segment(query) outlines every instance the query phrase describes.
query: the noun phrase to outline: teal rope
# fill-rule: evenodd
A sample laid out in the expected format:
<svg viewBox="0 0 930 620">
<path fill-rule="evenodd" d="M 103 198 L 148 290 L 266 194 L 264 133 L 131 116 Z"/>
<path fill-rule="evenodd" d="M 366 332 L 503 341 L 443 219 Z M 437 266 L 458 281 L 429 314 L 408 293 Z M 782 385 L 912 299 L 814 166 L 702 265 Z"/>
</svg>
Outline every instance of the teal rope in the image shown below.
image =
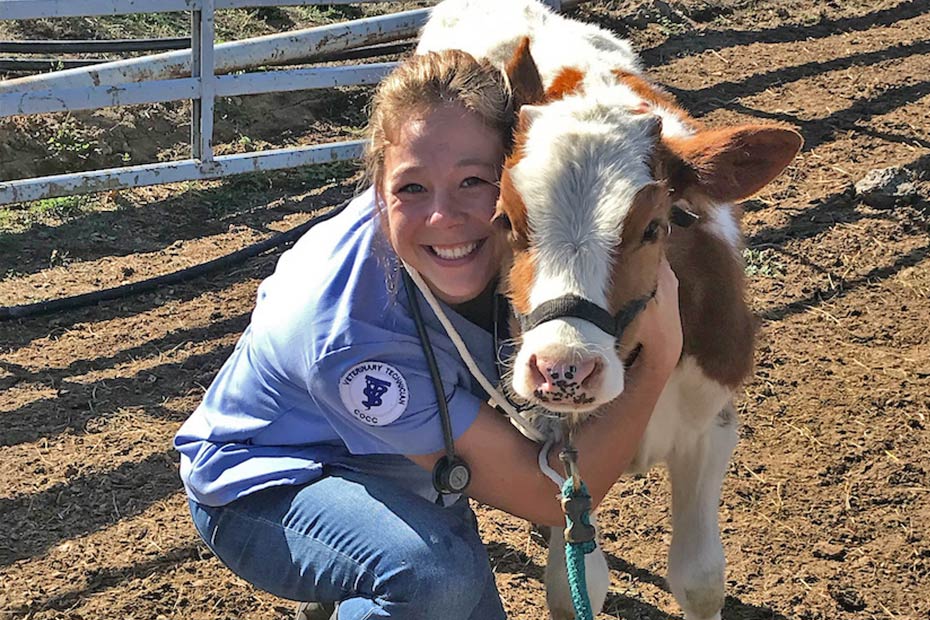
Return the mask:
<svg viewBox="0 0 930 620">
<path fill-rule="evenodd" d="M 566 564 L 572 602 L 577 620 L 595 620 L 588 595 L 586 580 L 584 556 L 593 552 L 597 546 L 594 540 L 585 542 L 573 543 L 566 540 Z M 570 476 L 562 486 L 562 498 L 569 499 L 576 496 L 572 478 Z M 582 482 L 576 495 L 590 497 L 586 485 Z M 583 524 L 590 526 L 590 516 L 586 510 L 579 518 Z M 566 521 L 567 529 L 572 528 L 572 520 L 566 513 Z"/>
</svg>

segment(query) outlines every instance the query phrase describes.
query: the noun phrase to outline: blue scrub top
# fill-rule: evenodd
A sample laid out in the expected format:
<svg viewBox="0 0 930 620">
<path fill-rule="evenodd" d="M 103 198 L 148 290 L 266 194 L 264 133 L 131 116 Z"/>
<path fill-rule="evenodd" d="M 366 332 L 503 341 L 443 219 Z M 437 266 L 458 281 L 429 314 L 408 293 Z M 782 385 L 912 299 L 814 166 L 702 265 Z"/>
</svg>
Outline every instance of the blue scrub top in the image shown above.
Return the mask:
<svg viewBox="0 0 930 620">
<path fill-rule="evenodd" d="M 175 436 L 174 445 L 181 455 L 180 473 L 189 497 L 202 504 L 218 506 L 267 487 L 307 483 L 321 477 L 324 464 L 341 464 L 354 467 L 367 461 L 358 455 L 408 455 L 434 453 L 444 447 L 435 391 L 398 272 L 398 262 L 381 230 L 371 188 L 351 202 L 340 214 L 313 227 L 279 260 L 275 272 L 260 285 L 251 322 L 196 409 Z M 418 293 L 421 310 L 440 370 L 455 438 L 471 425 L 487 396 L 472 376 L 430 308 Z M 443 306 L 484 374 L 493 381 L 497 378 L 491 334 Z M 394 476 L 429 477 L 409 460 L 385 456 L 367 459 L 377 469 L 390 466 Z"/>
</svg>

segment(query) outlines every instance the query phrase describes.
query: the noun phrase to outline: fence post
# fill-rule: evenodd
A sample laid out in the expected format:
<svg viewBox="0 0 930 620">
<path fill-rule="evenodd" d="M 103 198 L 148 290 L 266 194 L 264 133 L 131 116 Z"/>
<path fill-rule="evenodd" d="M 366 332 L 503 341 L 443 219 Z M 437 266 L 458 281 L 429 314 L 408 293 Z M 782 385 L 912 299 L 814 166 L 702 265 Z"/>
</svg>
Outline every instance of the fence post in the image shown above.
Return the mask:
<svg viewBox="0 0 930 620">
<path fill-rule="evenodd" d="M 191 11 L 191 43 L 192 63 L 191 67 L 192 77 L 198 78 L 199 98 L 192 101 L 191 131 L 192 158 L 199 160 L 201 169 L 206 173 L 213 165 L 213 153 L 212 149 L 215 95 L 214 53 L 215 33 L 215 12 L 214 0 L 200 0 L 199 8 Z"/>
</svg>

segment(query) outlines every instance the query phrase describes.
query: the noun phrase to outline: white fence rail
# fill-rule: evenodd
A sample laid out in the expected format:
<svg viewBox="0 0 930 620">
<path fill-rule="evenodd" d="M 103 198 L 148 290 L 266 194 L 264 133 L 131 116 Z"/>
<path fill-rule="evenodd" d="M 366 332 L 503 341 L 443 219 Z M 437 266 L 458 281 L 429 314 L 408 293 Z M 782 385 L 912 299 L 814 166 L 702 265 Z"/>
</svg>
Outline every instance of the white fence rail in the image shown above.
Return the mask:
<svg viewBox="0 0 930 620">
<path fill-rule="evenodd" d="M 221 74 L 263 65 L 272 65 L 380 43 L 385 43 L 414 36 L 428 17 L 428 9 L 423 9 L 300 30 L 286 32 L 215 45 L 214 72 Z M 52 88 L 80 88 L 98 86 L 120 85 L 129 82 L 191 76 L 192 50 L 186 49 L 101 64 L 0 82 L 0 93 L 19 92 Z M 192 25 L 192 38 L 196 40 L 198 28 Z M 195 41 L 194 54 L 202 47 Z M 4 8 L 0 2 L 0 15 Z"/>
<path fill-rule="evenodd" d="M 377 83 L 396 63 L 265 71 L 224 75 L 247 68 L 276 64 L 414 37 L 429 15 L 427 8 L 214 45 L 214 22 L 216 9 L 292 5 L 355 4 L 388 0 L 0 0 L 0 20 L 190 11 L 191 17 L 191 48 L 0 82 L 0 118 L 18 115 L 97 109 L 101 107 L 192 100 L 191 159 L 0 182 L 0 205 L 68 195 L 175 182 L 218 178 L 223 176 L 356 158 L 362 154 L 362 141 L 350 141 L 214 157 L 212 146 L 215 98 L 241 95 Z M 563 8 L 561 0 L 546 0 L 557 10 Z"/>
</svg>

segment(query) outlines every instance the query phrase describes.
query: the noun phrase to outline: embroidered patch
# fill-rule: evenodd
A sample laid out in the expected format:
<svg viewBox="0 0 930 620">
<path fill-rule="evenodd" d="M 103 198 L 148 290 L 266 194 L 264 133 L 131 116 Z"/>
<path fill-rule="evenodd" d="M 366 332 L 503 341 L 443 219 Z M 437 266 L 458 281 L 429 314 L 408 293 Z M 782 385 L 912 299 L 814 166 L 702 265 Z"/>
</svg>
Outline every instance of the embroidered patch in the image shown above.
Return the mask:
<svg viewBox="0 0 930 620">
<path fill-rule="evenodd" d="M 355 417 L 366 424 L 373 426 L 383 426 L 397 420 L 405 411 L 408 401 L 408 388 L 403 375 L 395 368 L 382 362 L 368 361 L 354 366 L 347 371 L 340 380 L 339 385 L 340 397 L 347 410 Z"/>
</svg>

